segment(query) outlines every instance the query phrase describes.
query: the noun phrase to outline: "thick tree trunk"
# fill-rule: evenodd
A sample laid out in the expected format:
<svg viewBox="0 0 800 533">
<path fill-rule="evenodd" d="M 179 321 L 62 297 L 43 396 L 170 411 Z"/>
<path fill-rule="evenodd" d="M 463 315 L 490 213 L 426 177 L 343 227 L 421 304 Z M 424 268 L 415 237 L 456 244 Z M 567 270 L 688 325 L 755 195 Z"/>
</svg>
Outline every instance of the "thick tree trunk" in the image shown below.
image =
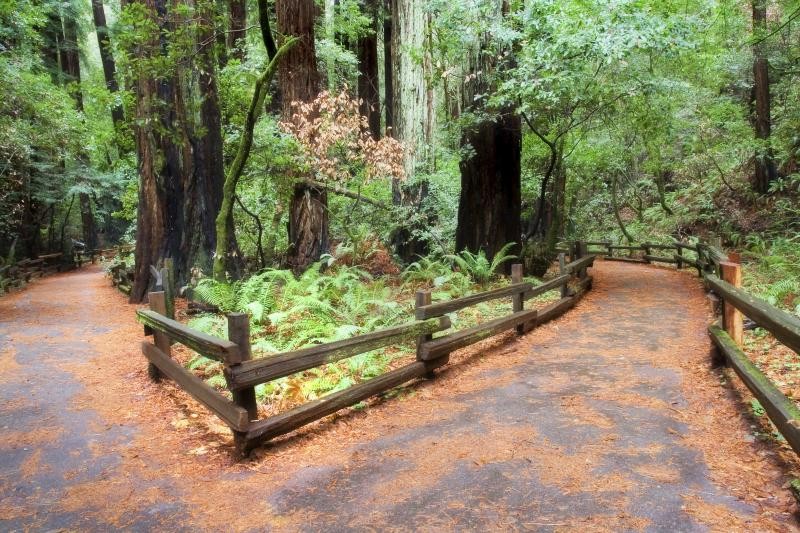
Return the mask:
<svg viewBox="0 0 800 533">
<path fill-rule="evenodd" d="M 152 78 L 142 75 L 136 82 L 136 119 L 134 129 L 139 179 L 136 235 L 134 283 L 130 295 L 130 302 L 138 303 L 144 300 L 150 284 L 150 265 L 158 265 L 162 258 L 164 241 L 166 230 L 166 193 L 159 175 L 163 169 L 156 167 L 156 161 L 161 159 L 160 148 L 156 138 L 159 134 L 152 128 L 151 121 L 158 111 L 152 107 L 156 94 L 156 83 Z"/>
<path fill-rule="evenodd" d="M 296 272 L 303 272 L 311 262 L 318 260 L 321 254 L 329 249 L 328 234 L 327 194 L 324 190 L 299 184 L 295 186 L 290 208 L 289 240 L 293 244 L 287 261 L 289 267 Z"/>
<path fill-rule="evenodd" d="M 75 19 L 71 16 L 62 17 L 64 31 L 63 44 L 60 51 L 61 57 L 61 65 L 63 69 L 64 79 L 67 84 L 74 83 L 78 85 L 71 91 L 76 101 L 76 107 L 82 112 L 83 104 L 82 92 L 80 87 L 81 79 L 77 25 Z M 79 206 L 81 214 L 83 240 L 88 250 L 97 247 L 97 231 L 92 208 L 92 203 L 88 193 L 82 191 L 79 195 Z"/>
<path fill-rule="evenodd" d="M 498 64 L 495 53 L 490 53 L 483 42 L 478 49 L 468 51 L 466 66 L 472 75 L 471 81 L 465 82 L 461 93 L 462 107 L 479 113 L 489 113 L 495 115 L 495 119 L 484 119 L 472 128 L 462 133 L 461 147 L 472 147 L 472 155 L 460 162 L 461 176 L 458 223 L 456 231 L 456 250 L 467 249 L 475 253 L 482 249 L 490 260 L 507 242 L 522 243 L 521 214 L 521 153 L 522 141 L 521 118 L 511 107 L 496 109 L 488 108 L 480 95 L 492 92 L 491 73 L 505 67 Z M 493 15 L 499 19 L 503 17 L 503 3 L 497 3 Z M 517 247 L 515 253 L 522 251 Z"/>
<path fill-rule="evenodd" d="M 393 22 L 392 43 L 392 62 L 394 69 L 392 78 L 394 98 L 393 122 L 394 132 L 393 136 L 405 144 L 404 165 L 407 176 L 413 176 L 418 164 L 428 162 L 432 140 L 432 133 L 435 129 L 435 115 L 429 112 L 435 108 L 434 94 L 426 81 L 426 74 L 430 74 L 431 62 L 429 47 L 425 40 L 429 34 L 429 20 L 423 4 L 416 0 L 393 0 L 392 7 Z"/>
<path fill-rule="evenodd" d="M 394 71 L 393 62 L 393 21 L 392 0 L 385 0 L 384 9 L 383 35 L 384 53 L 384 98 L 385 120 L 386 135 L 393 135 L 392 131 L 394 126 L 394 98 L 393 75 Z"/>
<path fill-rule="evenodd" d="M 320 78 L 317 66 L 314 42 L 314 24 L 317 13 L 315 0 L 276 0 L 278 31 L 283 35 L 300 37 L 301 41 L 289 51 L 279 67 L 279 80 L 283 102 L 282 114 L 285 120 L 290 120 L 293 113 L 292 102 L 311 102 L 318 94 Z M 298 183 L 294 188 L 290 207 L 288 232 L 290 247 L 287 258 L 287 263 L 294 271 L 301 272 L 328 250 L 328 221 L 327 196 L 324 191 Z"/>
<path fill-rule="evenodd" d="M 755 174 L 753 186 L 755 191 L 764 194 L 768 192 L 770 184 L 777 176 L 777 171 L 769 141 L 771 133 L 769 63 L 761 43 L 756 43 L 753 48 L 754 58 L 753 68 L 754 80 L 753 94 L 754 112 L 753 120 L 756 138 L 763 141 L 763 147 L 756 153 L 755 162 Z M 766 30 L 767 17 L 766 0 L 754 0 L 752 4 L 752 10 L 753 32 L 756 39 L 762 38 Z"/>
<path fill-rule="evenodd" d="M 289 51 L 279 66 L 279 80 L 283 97 L 283 117 L 289 119 L 293 113 L 292 102 L 307 102 L 313 100 L 319 92 L 320 76 L 317 67 L 314 37 L 314 24 L 317 14 L 316 4 L 314 0 L 276 0 L 278 32 L 282 35 L 300 37 L 300 42 Z"/>
<path fill-rule="evenodd" d="M 79 56 L 77 22 L 72 16 L 64 16 L 62 19 L 64 31 L 63 38 L 63 43 L 60 49 L 61 58 L 60 56 L 61 65 L 64 76 L 64 82 L 68 85 L 73 83 L 77 85 L 70 89 L 77 102 L 77 106 L 79 110 L 83 110 L 83 105 L 82 94 L 80 88 L 81 78 Z"/>
<path fill-rule="evenodd" d="M 371 33 L 360 38 L 358 44 L 359 75 L 358 80 L 358 96 L 360 100 L 360 113 L 368 118 L 370 132 L 375 139 L 380 138 L 381 114 L 379 92 L 378 67 L 378 38 L 377 40 L 379 7 L 377 0 L 368 0 L 365 4 L 365 11 L 372 21 Z"/>
<path fill-rule="evenodd" d="M 247 25 L 246 0 L 229 0 L 229 15 L 230 27 L 227 36 L 227 47 L 231 56 L 243 61 L 245 57 L 246 23 Z"/>
<path fill-rule="evenodd" d="M 490 259 L 508 242 L 521 242 L 520 218 L 521 214 L 520 160 L 521 154 L 521 122 L 518 116 L 510 112 L 504 114 L 496 121 L 483 121 L 475 129 L 465 133 L 464 143 L 472 146 L 475 155 L 461 162 L 461 193 L 459 202 L 458 223 L 456 234 L 456 250 L 466 249 L 476 252 L 482 249 Z"/>
<path fill-rule="evenodd" d="M 391 135 L 405 145 L 404 166 L 407 177 L 414 176 L 418 167 L 423 165 L 431 170 L 433 161 L 431 150 L 435 128 L 435 114 L 431 112 L 435 108 L 434 93 L 426 77 L 431 71 L 430 43 L 426 41 L 429 36 L 431 22 L 423 4 L 414 0 L 391 0 L 391 37 L 389 41 L 390 52 L 387 61 L 387 96 L 387 107 L 391 105 L 391 117 L 387 122 L 392 126 Z M 402 220 L 393 240 L 395 251 L 404 262 L 414 260 L 416 256 L 428 254 L 428 244 L 414 235 L 414 227 Z M 418 214 L 425 212 L 424 202 L 428 195 L 428 184 L 421 183 L 408 186 L 395 181 L 393 185 L 393 203 L 404 206 Z"/>
<path fill-rule="evenodd" d="M 211 47 L 200 47 L 197 58 L 198 74 L 197 87 L 201 101 L 198 128 L 189 133 L 193 173 L 184 177 L 186 230 L 181 248 L 181 262 L 175 269 L 180 271 L 180 279 L 188 278 L 191 267 L 198 267 L 208 273 L 212 267 L 212 254 L 216 247 L 215 220 L 221 206 L 225 172 L 223 160 L 223 141 L 221 131 L 221 115 L 219 107 L 215 70 L 216 59 Z M 236 242 L 234 231 L 230 231 L 227 270 L 238 277 L 241 269 L 241 259 Z M 206 26 L 198 30 L 198 44 L 213 39 L 213 26 Z M 232 217 L 228 224 L 233 225 Z"/>
<path fill-rule="evenodd" d="M 183 90 L 180 80 L 182 72 L 174 76 L 155 80 L 143 73 L 136 81 L 136 119 L 134 129 L 139 172 L 139 200 L 136 227 L 135 276 L 130 298 L 131 302 L 141 302 L 146 295 L 150 284 L 150 266 L 160 266 L 166 258 L 173 258 L 177 283 L 184 281 L 187 273 L 187 258 L 184 252 L 184 242 L 196 242 L 193 236 L 185 234 L 200 230 L 191 224 L 187 228 L 184 210 L 188 201 L 192 199 L 194 173 L 194 165 L 190 137 L 184 129 L 175 127 L 187 124 Z M 174 24 L 167 0 L 144 0 L 143 3 L 151 17 L 167 32 L 172 30 Z M 136 56 L 147 59 L 167 53 L 168 42 L 156 34 L 148 43 L 137 47 Z"/>
<path fill-rule="evenodd" d="M 102 0 L 92 0 L 92 9 L 94 24 L 97 36 L 102 66 L 107 89 L 112 93 L 116 93 L 119 88 L 116 76 L 116 66 L 111 49 L 111 44 L 105 16 L 103 4 Z M 114 105 L 111 110 L 112 119 L 115 126 L 117 126 L 124 120 L 122 105 Z"/>
</svg>

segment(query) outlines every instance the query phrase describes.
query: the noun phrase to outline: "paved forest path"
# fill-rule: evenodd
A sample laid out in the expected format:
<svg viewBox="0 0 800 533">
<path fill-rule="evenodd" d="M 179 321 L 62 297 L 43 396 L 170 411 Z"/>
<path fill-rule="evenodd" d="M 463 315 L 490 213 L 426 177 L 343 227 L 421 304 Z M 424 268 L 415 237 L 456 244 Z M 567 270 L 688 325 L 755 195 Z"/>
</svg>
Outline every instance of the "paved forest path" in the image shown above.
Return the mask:
<svg viewBox="0 0 800 533">
<path fill-rule="evenodd" d="M 235 462 L 227 429 L 170 384 L 150 385 L 139 348 L 142 337 L 132 310 L 96 268 L 45 278 L 21 292 L 0 298 L 0 530 L 220 530 L 227 531 L 358 530 L 725 531 L 794 530 L 794 503 L 783 487 L 790 469 L 776 444 L 753 438 L 739 392 L 722 383 L 725 374 L 711 368 L 706 327 L 710 319 L 708 304 L 697 279 L 670 270 L 600 261 L 593 270 L 596 287 L 572 312 L 521 338 L 505 336 L 453 355 L 453 363 L 434 380 L 415 383 L 363 409 L 346 411 L 256 451 L 251 461 Z"/>
</svg>

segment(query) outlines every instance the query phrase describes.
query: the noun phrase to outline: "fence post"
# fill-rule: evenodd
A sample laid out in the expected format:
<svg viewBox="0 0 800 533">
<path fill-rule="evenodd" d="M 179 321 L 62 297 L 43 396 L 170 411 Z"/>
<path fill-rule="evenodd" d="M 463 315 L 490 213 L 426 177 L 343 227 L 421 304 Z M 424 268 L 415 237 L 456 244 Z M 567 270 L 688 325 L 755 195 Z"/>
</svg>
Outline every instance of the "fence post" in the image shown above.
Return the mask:
<svg viewBox="0 0 800 533">
<path fill-rule="evenodd" d="M 523 278 L 524 266 L 520 263 L 516 263 L 511 265 L 512 284 L 523 283 Z M 512 298 L 512 311 L 515 313 L 523 311 L 524 307 L 524 303 L 523 292 L 518 292 Z M 522 324 L 515 327 L 518 335 L 524 334 L 525 330 L 524 325 Z"/>
<path fill-rule="evenodd" d="M 737 345 L 741 346 L 743 342 L 743 314 L 731 304 L 723 298 L 723 326 L 725 330 Z M 729 261 L 720 262 L 720 268 L 722 272 L 722 279 L 737 288 L 740 288 L 742 284 L 742 273 L 740 264 Z"/>
<path fill-rule="evenodd" d="M 423 307 L 432 303 L 431 291 L 427 290 L 420 290 L 416 292 L 415 308 Z M 431 340 L 433 335 L 429 334 L 425 335 L 420 335 L 417 339 L 417 361 L 423 361 L 421 357 L 422 349 L 423 344 Z M 425 377 L 431 380 L 434 376 L 433 368 L 430 368 Z M 446 362 L 449 357 L 449 353 L 441 358 Z M 433 363 L 430 361 L 425 361 L 426 365 Z M 436 366 L 441 366 L 437 364 Z"/>
<path fill-rule="evenodd" d="M 698 242 L 697 247 L 698 251 L 697 255 L 700 265 L 698 268 L 698 276 L 703 278 L 705 274 L 708 270 L 708 263 L 710 260 L 703 244 L 703 243 Z"/>
<path fill-rule="evenodd" d="M 566 258 L 564 253 L 559 253 L 558 257 L 559 265 L 559 275 L 565 275 Z M 569 291 L 568 284 L 561 285 L 561 298 L 569 297 Z"/>
<path fill-rule="evenodd" d="M 679 271 L 683 268 L 683 249 L 680 245 L 676 245 L 676 266 Z"/>
<path fill-rule="evenodd" d="M 577 259 L 585 258 L 588 254 L 588 247 L 586 241 L 576 241 L 577 255 Z M 588 267 L 582 267 L 577 275 L 580 280 L 584 280 L 588 277 L 587 271 Z"/>
<path fill-rule="evenodd" d="M 165 293 L 162 291 L 148 293 L 148 300 L 150 309 L 162 315 L 166 316 L 166 304 Z M 171 343 L 169 338 L 164 332 L 154 331 L 154 343 L 156 347 L 169 357 L 171 354 Z M 156 365 L 148 361 L 148 374 L 151 380 L 155 382 L 160 381 L 163 375 Z"/>
<path fill-rule="evenodd" d="M 242 362 L 252 360 L 252 354 L 250 340 L 249 315 L 245 313 L 230 313 L 227 315 L 228 329 L 228 339 L 238 345 L 240 358 Z M 250 420 L 254 420 L 258 419 L 258 414 L 256 396 L 254 387 L 250 387 L 242 390 L 232 392 L 234 403 L 239 406 L 247 410 Z"/>
<path fill-rule="evenodd" d="M 645 257 L 644 258 L 647 264 L 651 263 L 651 260 L 646 256 L 652 256 L 650 244 L 649 242 L 646 242 L 642 244 L 642 248 L 644 249 L 644 253 Z"/>
<path fill-rule="evenodd" d="M 161 269 L 162 283 L 166 298 L 166 302 L 167 316 L 172 319 L 175 319 L 174 297 L 175 297 L 174 282 L 174 263 L 172 258 L 164 258 L 164 267 Z"/>
</svg>

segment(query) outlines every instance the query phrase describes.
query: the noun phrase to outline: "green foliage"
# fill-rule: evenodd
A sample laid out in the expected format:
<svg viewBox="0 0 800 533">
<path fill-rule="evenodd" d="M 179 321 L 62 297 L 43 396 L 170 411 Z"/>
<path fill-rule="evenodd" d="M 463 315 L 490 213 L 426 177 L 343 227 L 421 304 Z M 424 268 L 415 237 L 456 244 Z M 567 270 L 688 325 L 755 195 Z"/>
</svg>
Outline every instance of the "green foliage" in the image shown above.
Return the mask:
<svg viewBox="0 0 800 533">
<path fill-rule="evenodd" d="M 457 254 L 448 256 L 464 274 L 468 275 L 474 282 L 483 285 L 489 282 L 497 273 L 498 268 L 503 264 L 517 257 L 517 256 L 507 254 L 517 243 L 507 243 L 496 253 L 491 262 L 487 258 L 484 251 L 480 249 L 478 253 L 473 253 L 468 250 L 464 250 Z"/>
<path fill-rule="evenodd" d="M 755 417 L 760 417 L 765 416 L 766 412 L 763 407 L 757 399 L 751 399 L 750 402 L 751 411 Z"/>
</svg>

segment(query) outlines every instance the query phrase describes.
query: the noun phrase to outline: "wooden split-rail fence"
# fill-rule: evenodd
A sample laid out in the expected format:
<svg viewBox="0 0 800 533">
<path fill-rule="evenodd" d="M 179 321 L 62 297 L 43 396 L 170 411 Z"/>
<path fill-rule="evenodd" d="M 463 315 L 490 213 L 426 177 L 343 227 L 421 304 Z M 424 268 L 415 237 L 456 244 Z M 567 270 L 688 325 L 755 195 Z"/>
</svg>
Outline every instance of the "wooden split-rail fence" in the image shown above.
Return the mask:
<svg viewBox="0 0 800 533">
<path fill-rule="evenodd" d="M 148 362 L 149 376 L 156 381 L 166 376 L 222 419 L 232 430 L 237 450 L 244 455 L 260 444 L 417 378 L 434 376 L 434 370 L 448 364 L 450 353 L 502 332 L 514 329 L 519 335 L 565 313 L 591 288 L 592 278 L 587 272 L 596 257 L 587 253 L 585 243 L 574 245 L 569 264 L 564 255 L 560 255 L 559 276 L 538 286 L 524 281 L 522 264 L 512 265 L 512 278 L 509 286 L 442 302 L 432 302 L 430 291 L 419 291 L 416 296 L 414 321 L 344 340 L 309 347 L 264 358 L 252 359 L 248 316 L 244 314 L 227 314 L 228 340 L 220 339 L 192 329 L 174 320 L 171 299 L 162 289 L 149 293 L 149 310 L 138 310 L 138 319 L 145 327 L 145 335 L 152 335 L 153 341 L 142 341 L 142 351 Z M 384 347 L 410 341 L 416 341 L 416 357 L 413 362 L 343 390 L 329 394 L 277 415 L 259 419 L 254 386 Z M 204 356 L 222 363 L 230 399 L 172 359 L 170 350 L 173 343 L 179 343 Z M 454 332 L 448 314 L 483 302 L 510 297 L 513 311 L 507 316 Z M 539 309 L 525 309 L 525 301 L 554 290 L 560 290 L 560 299 Z M 448 332 L 437 338 L 433 334 Z"/>
<path fill-rule="evenodd" d="M 49 274 L 63 271 L 75 268 L 75 262 L 66 260 L 64 254 L 60 253 L 53 253 L 51 254 L 40 255 L 35 258 L 28 258 L 9 265 L 0 266 L 0 291 L 5 292 L 9 292 L 15 288 L 20 288 L 34 280 Z"/>
<path fill-rule="evenodd" d="M 669 244 L 643 243 L 639 245 L 614 245 L 609 241 L 588 241 L 589 253 L 602 256 L 607 260 L 623 261 L 637 263 L 662 263 L 673 264 L 679 269 L 686 267 L 694 267 L 705 282 L 707 288 L 722 300 L 721 317 L 708 327 L 709 334 L 717 349 L 717 362 L 729 365 L 763 407 L 769 418 L 794 451 L 800 455 L 800 410 L 792 400 L 786 397 L 770 379 L 753 364 L 741 348 L 743 343 L 743 315 L 747 317 L 757 325 L 770 332 L 776 339 L 800 355 L 800 319 L 741 289 L 742 279 L 741 257 L 736 253 L 726 253 L 722 249 L 718 238 L 711 243 L 698 242 L 694 243 L 676 242 Z M 614 254 L 621 251 L 627 253 L 624 257 Z"/>
<path fill-rule="evenodd" d="M 70 254 L 60 252 L 40 255 L 35 258 L 27 258 L 9 265 L 0 266 L 0 292 L 9 292 L 13 289 L 22 287 L 34 280 L 53 273 L 67 271 L 82 267 L 86 263 L 90 262 L 94 264 L 99 257 L 107 259 L 123 253 L 128 253 L 132 250 L 131 246 L 124 245 L 106 249 L 86 251 L 76 250 Z M 112 281 L 124 291 L 123 285 L 127 284 L 128 290 L 132 281 L 128 272 L 117 274 L 112 270 Z"/>
</svg>

